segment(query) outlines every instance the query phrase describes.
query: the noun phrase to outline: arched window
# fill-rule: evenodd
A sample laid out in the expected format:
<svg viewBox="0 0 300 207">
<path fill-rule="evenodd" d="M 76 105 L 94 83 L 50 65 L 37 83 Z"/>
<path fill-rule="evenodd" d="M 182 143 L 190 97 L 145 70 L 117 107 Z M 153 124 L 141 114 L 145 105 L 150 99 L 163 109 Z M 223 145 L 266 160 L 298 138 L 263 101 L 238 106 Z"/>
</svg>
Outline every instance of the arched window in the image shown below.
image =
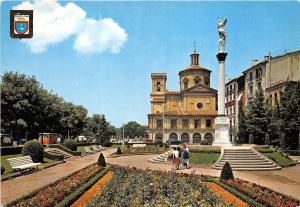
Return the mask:
<svg viewBox="0 0 300 207">
<path fill-rule="evenodd" d="M 201 135 L 199 133 L 195 133 L 194 135 L 193 133 L 193 143 L 197 143 L 200 144 L 201 139 Z"/>
<path fill-rule="evenodd" d="M 160 133 L 156 133 L 155 137 L 155 141 L 154 139 L 155 143 L 157 141 L 163 141 L 163 134 L 159 132 Z"/>
<path fill-rule="evenodd" d="M 172 141 L 178 141 L 178 137 L 176 133 L 171 133 L 169 136 L 169 140 Z"/>
<path fill-rule="evenodd" d="M 195 85 L 199 84 L 201 82 L 201 78 L 198 76 L 197 75 L 194 79 Z"/>
<path fill-rule="evenodd" d="M 204 81 L 204 84 L 207 86 L 209 86 L 209 82 L 210 82 L 208 77 L 206 77 Z"/>
<path fill-rule="evenodd" d="M 184 87 L 184 89 L 187 89 L 188 87 L 188 81 L 189 81 L 186 77 L 183 81 Z"/>
<path fill-rule="evenodd" d="M 207 133 L 206 135 L 205 133 L 204 139 L 207 140 L 210 145 L 213 143 L 213 135 L 211 133 Z"/>
<path fill-rule="evenodd" d="M 185 133 L 184 132 L 181 136 L 181 141 L 184 143 L 189 143 L 189 134 Z"/>
</svg>

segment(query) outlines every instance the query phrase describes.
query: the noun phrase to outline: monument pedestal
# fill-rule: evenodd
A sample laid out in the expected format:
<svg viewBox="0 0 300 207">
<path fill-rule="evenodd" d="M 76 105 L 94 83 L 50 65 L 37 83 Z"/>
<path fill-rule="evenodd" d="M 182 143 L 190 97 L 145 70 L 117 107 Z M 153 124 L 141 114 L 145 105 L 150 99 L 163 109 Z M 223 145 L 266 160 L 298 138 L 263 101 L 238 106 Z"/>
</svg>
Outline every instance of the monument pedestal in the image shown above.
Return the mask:
<svg viewBox="0 0 300 207">
<path fill-rule="evenodd" d="M 232 144 L 230 141 L 229 129 L 230 127 L 229 119 L 227 116 L 223 115 L 218 115 L 215 119 L 215 139 L 213 143 L 211 144 L 214 146 L 232 146 Z"/>
</svg>

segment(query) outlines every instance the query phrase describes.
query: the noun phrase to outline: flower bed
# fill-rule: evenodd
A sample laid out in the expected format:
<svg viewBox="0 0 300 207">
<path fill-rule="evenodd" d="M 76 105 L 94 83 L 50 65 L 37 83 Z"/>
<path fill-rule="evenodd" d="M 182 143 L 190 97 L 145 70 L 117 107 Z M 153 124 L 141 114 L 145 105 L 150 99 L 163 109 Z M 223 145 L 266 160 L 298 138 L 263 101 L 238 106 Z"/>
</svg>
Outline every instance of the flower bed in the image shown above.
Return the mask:
<svg viewBox="0 0 300 207">
<path fill-rule="evenodd" d="M 273 191 L 267 188 L 260 186 L 256 184 L 245 181 L 238 179 L 234 179 L 236 180 L 221 181 L 225 184 L 243 193 L 254 200 L 266 206 L 271 207 L 294 207 L 299 206 L 300 202 L 294 199 L 289 197 Z"/>
<path fill-rule="evenodd" d="M 94 199 L 90 200 L 86 206 L 93 207 L 122 206 L 129 206 L 133 207 L 144 206 L 221 206 L 236 206 L 234 203 L 226 201 L 219 195 L 213 193 L 205 183 L 201 181 L 200 176 L 167 172 L 144 170 L 138 170 L 126 168 L 115 167 L 114 170 L 115 175 L 110 181 L 107 188 L 105 188 L 101 194 L 97 195 Z"/>
<path fill-rule="evenodd" d="M 158 154 L 163 153 L 169 150 L 169 148 L 158 147 L 154 146 L 147 146 L 145 147 L 128 148 L 122 148 L 122 154 L 144 154 L 142 153 L 149 154 Z"/>
<path fill-rule="evenodd" d="M 53 183 L 43 187 L 40 189 L 31 193 L 30 194 L 8 204 L 6 206 L 22 207 L 24 206 L 47 207 L 54 206 L 82 185 L 87 182 L 103 169 L 103 168 L 95 164 L 93 164 L 76 172 Z"/>
</svg>

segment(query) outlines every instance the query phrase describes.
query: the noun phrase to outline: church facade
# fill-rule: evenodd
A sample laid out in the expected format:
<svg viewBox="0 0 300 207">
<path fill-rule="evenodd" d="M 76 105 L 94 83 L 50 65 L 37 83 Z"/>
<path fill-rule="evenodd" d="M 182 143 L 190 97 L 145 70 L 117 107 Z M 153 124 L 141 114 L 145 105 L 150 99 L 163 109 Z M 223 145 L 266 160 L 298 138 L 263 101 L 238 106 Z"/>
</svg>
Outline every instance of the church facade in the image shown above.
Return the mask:
<svg viewBox="0 0 300 207">
<path fill-rule="evenodd" d="M 215 129 L 214 124 L 214 120 L 217 114 L 217 90 L 210 88 L 210 70 L 199 65 L 199 54 L 195 51 L 190 55 L 191 63 L 188 67 L 180 71 L 179 72 L 179 91 L 171 91 L 167 90 L 167 77 L 166 73 L 151 73 L 152 84 L 151 101 L 151 112 L 148 116 L 148 130 L 149 136 L 154 142 L 160 140 L 163 142 L 170 141 L 182 141 L 183 143 L 198 144 L 203 140 L 207 140 L 210 145 L 213 142 Z"/>
</svg>

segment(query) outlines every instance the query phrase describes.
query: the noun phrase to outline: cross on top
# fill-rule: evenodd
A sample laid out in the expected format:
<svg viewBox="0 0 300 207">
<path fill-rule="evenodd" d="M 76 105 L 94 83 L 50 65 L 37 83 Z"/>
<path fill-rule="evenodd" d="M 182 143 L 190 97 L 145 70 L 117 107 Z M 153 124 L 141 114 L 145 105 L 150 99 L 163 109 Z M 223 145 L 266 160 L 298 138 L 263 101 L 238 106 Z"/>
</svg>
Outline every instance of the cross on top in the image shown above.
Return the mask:
<svg viewBox="0 0 300 207">
<path fill-rule="evenodd" d="M 193 42 L 194 48 L 194 52 L 197 52 L 196 43 L 198 42 L 194 41 Z"/>
</svg>

